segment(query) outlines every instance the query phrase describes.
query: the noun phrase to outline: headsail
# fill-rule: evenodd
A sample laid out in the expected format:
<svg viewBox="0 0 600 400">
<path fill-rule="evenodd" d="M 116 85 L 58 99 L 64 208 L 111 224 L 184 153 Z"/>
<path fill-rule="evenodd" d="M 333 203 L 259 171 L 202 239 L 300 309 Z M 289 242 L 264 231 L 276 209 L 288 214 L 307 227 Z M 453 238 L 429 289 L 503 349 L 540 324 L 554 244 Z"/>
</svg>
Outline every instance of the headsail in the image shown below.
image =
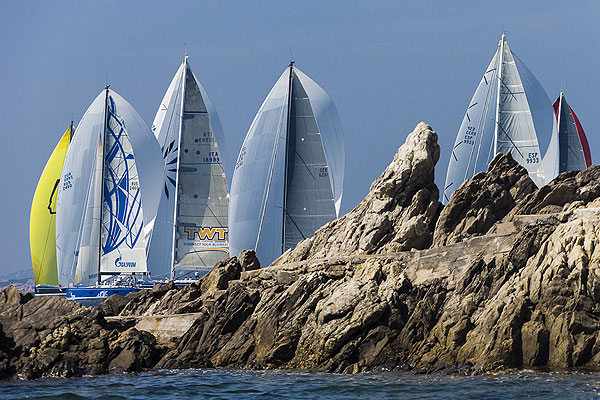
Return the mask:
<svg viewBox="0 0 600 400">
<path fill-rule="evenodd" d="M 336 109 L 327 94 L 313 81 L 292 64 L 283 73 L 261 106 L 246 136 L 236 164 L 232 181 L 230 215 L 230 243 L 232 255 L 244 249 L 256 249 L 259 260 L 267 265 L 289 248 L 293 247 L 302 239 L 313 235 L 316 229 L 337 217 L 342 194 L 344 166 L 344 152 L 343 135 Z"/>
<path fill-rule="evenodd" d="M 172 269 L 192 270 L 209 268 L 228 255 L 228 207 L 229 197 L 224 167 L 225 163 L 225 140 L 218 115 L 205 90 L 192 72 L 186 57 L 173 79 L 160 105 L 152 128 L 162 148 L 164 160 L 164 185 L 149 257 L 149 268 L 155 278 L 161 278 L 170 274 Z"/>
<path fill-rule="evenodd" d="M 547 171 L 546 178 L 548 182 L 555 178 L 560 172 L 584 170 L 592 164 L 590 148 L 584 131 L 578 118 L 566 100 L 562 91 L 553 105 L 556 123 L 550 147 L 544 158 L 545 167 Z"/>
<path fill-rule="evenodd" d="M 161 174 L 162 166 L 159 147 L 155 139 L 137 112 L 117 93 L 107 88 L 93 101 L 80 122 L 64 162 L 57 202 L 56 241 L 59 285 L 65 286 L 72 284 L 94 284 L 98 279 L 98 274 L 146 272 L 146 251 L 157 210 L 161 185 L 154 177 Z"/>
<path fill-rule="evenodd" d="M 56 254 L 56 203 L 62 169 L 73 132 L 72 122 L 55 148 L 44 169 L 40 178 L 33 198 L 30 217 L 30 246 L 35 283 L 39 285 L 58 285 Z"/>
<path fill-rule="evenodd" d="M 498 48 L 479 85 L 464 117 L 456 139 L 449 163 L 442 199 L 442 203 L 447 203 L 452 193 L 465 181 L 478 172 L 487 170 L 487 165 L 497 152 L 511 153 L 514 159 L 527 169 L 531 178 L 538 186 L 542 186 L 545 180 L 542 155 L 548 147 L 552 129 L 550 102 L 545 92 L 535 77 L 510 49 L 503 34 Z"/>
</svg>

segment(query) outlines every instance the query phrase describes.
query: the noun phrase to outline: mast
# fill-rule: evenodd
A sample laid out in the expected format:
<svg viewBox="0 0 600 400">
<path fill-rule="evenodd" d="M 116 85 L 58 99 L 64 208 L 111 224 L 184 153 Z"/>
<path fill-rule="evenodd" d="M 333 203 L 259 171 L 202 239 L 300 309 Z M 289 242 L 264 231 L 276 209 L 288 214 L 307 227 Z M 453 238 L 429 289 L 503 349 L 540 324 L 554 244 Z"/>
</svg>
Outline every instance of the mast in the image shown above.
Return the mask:
<svg viewBox="0 0 600 400">
<path fill-rule="evenodd" d="M 106 94 L 105 98 L 104 119 L 102 139 L 102 152 L 101 156 L 102 160 L 101 179 L 100 211 L 99 238 L 98 263 L 98 277 L 97 284 L 100 285 L 101 281 L 101 266 L 102 244 L 102 214 L 103 208 L 104 186 L 105 164 L 105 147 L 107 126 L 108 120 L 108 100 L 109 96 L 108 94 L 110 85 L 107 85 L 105 89 Z"/>
<path fill-rule="evenodd" d="M 70 143 L 72 139 L 74 134 L 74 128 L 73 123 L 74 121 L 72 120 L 70 124 L 70 132 L 69 141 Z"/>
<path fill-rule="evenodd" d="M 188 56 L 186 52 L 184 59 L 184 66 L 181 87 L 181 105 L 179 119 L 180 117 L 177 147 L 178 150 L 177 159 L 175 180 L 174 201 L 173 227 L 171 265 L 171 280 L 175 280 L 176 246 L 177 220 L 179 193 L 179 181 L 181 153 L 181 139 L 183 124 L 183 117 L 185 98 L 185 90 L 187 70 L 187 64 Z"/>
<path fill-rule="evenodd" d="M 503 52 L 505 39 L 505 35 L 506 34 L 502 33 L 500 44 L 500 54 L 498 68 L 498 77 L 497 100 L 496 109 L 494 139 L 494 155 L 498 154 L 497 153 L 498 136 L 499 122 L 500 106 L 501 96 L 502 74 L 503 56 Z"/>
<path fill-rule="evenodd" d="M 291 118 L 292 94 L 293 70 L 294 61 L 291 61 L 289 66 L 290 70 L 289 78 L 288 95 L 287 120 L 286 125 L 285 148 L 284 175 L 283 195 L 282 214 L 282 255 L 285 251 L 285 221 L 286 217 L 287 187 L 288 158 L 289 143 L 289 134 Z"/>
</svg>

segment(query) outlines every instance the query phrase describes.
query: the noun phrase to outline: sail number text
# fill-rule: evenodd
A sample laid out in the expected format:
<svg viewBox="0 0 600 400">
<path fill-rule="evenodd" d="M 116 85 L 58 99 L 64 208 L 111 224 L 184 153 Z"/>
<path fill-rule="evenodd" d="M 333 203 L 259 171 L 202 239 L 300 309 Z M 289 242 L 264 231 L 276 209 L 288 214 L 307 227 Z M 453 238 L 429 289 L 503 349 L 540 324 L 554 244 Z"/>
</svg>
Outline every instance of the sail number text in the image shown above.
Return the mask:
<svg viewBox="0 0 600 400">
<path fill-rule="evenodd" d="M 72 179 L 73 177 L 71 172 L 69 172 L 63 176 L 63 191 L 72 187 Z"/>
<path fill-rule="evenodd" d="M 528 153 L 528 156 L 526 160 L 526 163 L 529 164 L 539 163 L 539 157 L 537 152 L 532 152 L 534 153 Z"/>
<path fill-rule="evenodd" d="M 326 167 L 320 167 L 319 170 L 319 177 L 323 178 L 324 177 L 328 177 L 328 168 Z"/>
<path fill-rule="evenodd" d="M 475 127 L 469 126 L 468 126 L 466 131 L 464 135 L 464 143 L 472 145 L 474 145 L 474 141 L 476 136 L 476 131 Z"/>
<path fill-rule="evenodd" d="M 208 157 L 204 157 L 203 160 L 203 162 L 208 163 L 216 163 L 220 162 L 220 160 L 219 153 L 216 151 L 212 151 L 211 153 L 210 151 Z"/>
</svg>

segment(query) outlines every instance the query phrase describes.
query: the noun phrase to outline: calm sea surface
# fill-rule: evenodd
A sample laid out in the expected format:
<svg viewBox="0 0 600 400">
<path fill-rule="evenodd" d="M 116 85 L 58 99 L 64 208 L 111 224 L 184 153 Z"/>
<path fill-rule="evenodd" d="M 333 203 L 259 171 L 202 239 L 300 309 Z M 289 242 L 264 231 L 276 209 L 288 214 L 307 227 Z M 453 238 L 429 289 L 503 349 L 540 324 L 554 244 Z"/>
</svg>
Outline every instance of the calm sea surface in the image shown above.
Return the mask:
<svg viewBox="0 0 600 400">
<path fill-rule="evenodd" d="M 0 383 L 0 399 L 158 399 L 162 400 L 207 398 L 212 399 L 380 399 L 401 398 L 424 399 L 591 399 L 600 397 L 600 373 L 548 373 L 522 372 L 502 375 L 469 377 L 436 375 L 382 374 L 369 373 L 356 375 L 314 374 L 291 372 L 216 370 L 184 370 L 151 372 L 132 375 L 112 375 L 60 380 L 56 379 L 25 382 Z"/>
</svg>

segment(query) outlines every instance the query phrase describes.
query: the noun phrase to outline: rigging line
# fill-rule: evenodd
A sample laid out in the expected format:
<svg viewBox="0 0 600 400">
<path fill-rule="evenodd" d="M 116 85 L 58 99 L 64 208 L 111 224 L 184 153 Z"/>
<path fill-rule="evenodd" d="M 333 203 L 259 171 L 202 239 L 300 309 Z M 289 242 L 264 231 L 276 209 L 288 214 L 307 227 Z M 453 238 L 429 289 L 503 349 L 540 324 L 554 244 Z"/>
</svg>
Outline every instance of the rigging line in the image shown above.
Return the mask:
<svg viewBox="0 0 600 400">
<path fill-rule="evenodd" d="M 485 125 L 481 128 L 481 124 L 482 118 L 484 121 L 487 114 L 487 107 L 489 96 L 492 86 L 487 83 L 487 79 L 484 79 L 488 88 L 486 92 L 486 97 L 484 103 L 484 109 L 481 115 L 475 132 L 477 136 L 476 138 L 479 142 L 477 154 L 475 158 L 474 171 L 476 170 L 482 141 L 483 141 L 483 137 Z M 473 159 L 473 154 L 475 150 L 475 144 L 472 149 L 469 157 L 469 161 L 466 168 L 464 177 L 463 182 L 468 179 L 471 163 Z M 488 72 L 486 71 L 484 78 Z M 468 108 L 467 111 L 468 114 Z"/>
<path fill-rule="evenodd" d="M 296 150 L 295 153 L 300 159 L 306 168 L 313 179 L 314 180 L 316 181 L 316 179 L 315 177 L 308 166 L 300 155 Z"/>
<path fill-rule="evenodd" d="M 292 60 L 289 67 L 290 71 L 289 75 L 288 88 L 287 120 L 286 125 L 285 150 L 284 167 L 283 193 L 282 206 L 283 206 L 282 221 L 281 251 L 283 254 L 285 247 L 285 221 L 286 223 L 285 217 L 287 205 L 287 195 L 289 160 L 289 142 L 291 126 L 293 99 L 293 80 L 294 76 L 293 67 L 294 62 Z M 296 136 L 296 130 L 294 124 L 294 139 Z"/>
<path fill-rule="evenodd" d="M 481 149 L 483 142 L 483 136 L 485 132 L 486 123 L 488 114 L 490 109 L 491 99 L 490 93 L 492 93 L 492 88 L 491 85 L 486 95 L 486 99 L 484 105 L 484 111 L 480 119 L 479 124 L 477 129 L 481 131 L 478 148 L 473 171 L 474 176 L 478 163 Z M 488 151 L 488 159 L 486 163 L 486 167 L 489 162 L 489 157 L 490 155 Z M 493 144 L 493 141 L 489 142 Z"/>
<path fill-rule="evenodd" d="M 296 227 L 301 235 L 303 239 L 306 239 L 306 237 L 302 232 L 300 228 L 295 221 L 287 211 L 287 210 L 284 209 L 284 212 L 286 215 Z"/>
<path fill-rule="evenodd" d="M 215 219 L 217 219 L 217 222 L 222 229 L 224 227 L 220 221 L 219 217 L 214 213 L 211 207 L 207 204 L 207 207 L 210 212 Z"/>
<path fill-rule="evenodd" d="M 519 154 L 520 156 L 524 158 L 523 154 L 521 152 L 518 148 L 517 146 L 512 139 L 508 134 L 502 127 L 499 123 L 499 120 L 497 123 L 499 128 L 502 132 L 508 139 Z"/>
<path fill-rule="evenodd" d="M 511 90 L 506 84 L 502 78 L 500 76 L 499 79 L 503 86 L 508 92 L 515 100 L 518 100 L 515 95 Z"/>
<path fill-rule="evenodd" d="M 179 126 L 177 138 L 177 145 L 178 153 L 176 167 L 178 171 L 175 177 L 175 187 L 173 199 L 173 204 L 174 204 L 172 216 L 173 224 L 174 228 L 172 232 L 170 261 L 169 265 L 171 270 L 171 279 L 174 279 L 174 274 L 177 256 L 178 255 L 176 246 L 177 220 L 177 216 L 179 199 L 179 195 L 178 191 L 180 171 L 181 157 L 180 152 L 182 143 L 181 139 L 183 128 L 183 118 L 184 104 L 186 100 L 185 92 L 187 80 L 187 54 L 183 62 L 184 67 L 181 76 L 181 80 L 178 89 L 178 95 L 181 94 L 181 104 L 179 109 L 179 113 L 177 116 L 179 120 Z"/>
<path fill-rule="evenodd" d="M 274 168 L 275 160 L 277 155 L 280 138 L 281 129 L 283 122 L 283 117 L 285 109 L 282 104 L 280 119 L 275 138 L 275 142 L 274 147 L 272 154 L 272 160 L 269 173 L 269 177 L 266 183 L 265 188 L 263 192 L 263 198 L 264 200 L 262 209 L 257 237 L 255 244 L 254 250 L 257 250 L 262 230 L 266 208 L 272 180 Z"/>
</svg>

